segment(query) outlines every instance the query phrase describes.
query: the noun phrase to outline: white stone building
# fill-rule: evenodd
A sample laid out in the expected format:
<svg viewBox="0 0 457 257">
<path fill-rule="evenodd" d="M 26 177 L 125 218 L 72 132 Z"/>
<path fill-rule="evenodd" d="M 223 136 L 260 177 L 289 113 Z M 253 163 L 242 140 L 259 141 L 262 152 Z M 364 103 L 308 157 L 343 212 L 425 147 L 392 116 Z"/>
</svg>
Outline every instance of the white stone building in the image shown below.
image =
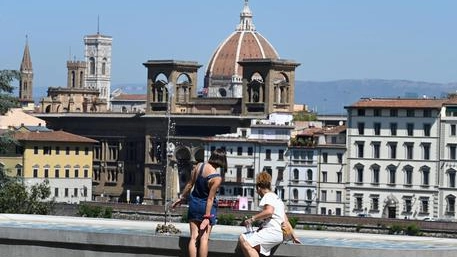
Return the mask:
<svg viewBox="0 0 457 257">
<path fill-rule="evenodd" d="M 348 112 L 347 147 L 347 178 L 345 215 L 351 216 L 364 215 L 375 217 L 420 219 L 430 216 L 438 217 L 439 211 L 439 205 L 440 149 L 440 116 L 442 105 L 448 99 L 382 99 L 370 98 L 361 100 L 350 106 L 346 107 Z"/>
</svg>

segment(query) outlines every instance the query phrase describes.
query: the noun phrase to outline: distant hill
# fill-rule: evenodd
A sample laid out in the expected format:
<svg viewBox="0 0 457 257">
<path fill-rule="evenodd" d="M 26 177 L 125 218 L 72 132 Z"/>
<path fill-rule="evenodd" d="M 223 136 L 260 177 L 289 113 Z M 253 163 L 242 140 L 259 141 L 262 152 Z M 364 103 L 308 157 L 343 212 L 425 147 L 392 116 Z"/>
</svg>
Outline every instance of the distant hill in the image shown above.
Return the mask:
<svg viewBox="0 0 457 257">
<path fill-rule="evenodd" d="M 346 114 L 344 107 L 349 105 L 364 97 L 397 97 L 408 98 L 437 97 L 444 97 L 450 92 L 457 92 L 457 82 L 449 83 L 433 83 L 403 80 L 363 79 L 365 80 L 346 79 L 348 80 L 340 80 L 323 82 L 309 81 L 296 81 L 295 94 L 295 103 L 308 105 L 309 109 L 316 111 L 320 114 Z M 112 85 L 112 91 L 119 88 L 125 93 L 136 94 L 146 94 L 146 85 L 143 83 L 125 83 L 123 84 L 116 84 Z M 41 88 L 35 89 L 35 101 L 36 103 L 47 94 L 47 89 Z"/>
<path fill-rule="evenodd" d="M 445 97 L 448 93 L 457 91 L 457 82 L 451 83 L 433 83 L 402 80 L 391 80 L 373 79 L 355 80 L 350 79 L 346 80 L 340 80 L 324 82 L 306 81 L 296 81 L 295 94 L 295 102 L 301 104 L 307 104 L 309 109 L 316 111 L 320 114 L 345 114 L 344 106 L 350 105 L 364 97 L 400 97 L 404 98 L 441 97 Z"/>
</svg>

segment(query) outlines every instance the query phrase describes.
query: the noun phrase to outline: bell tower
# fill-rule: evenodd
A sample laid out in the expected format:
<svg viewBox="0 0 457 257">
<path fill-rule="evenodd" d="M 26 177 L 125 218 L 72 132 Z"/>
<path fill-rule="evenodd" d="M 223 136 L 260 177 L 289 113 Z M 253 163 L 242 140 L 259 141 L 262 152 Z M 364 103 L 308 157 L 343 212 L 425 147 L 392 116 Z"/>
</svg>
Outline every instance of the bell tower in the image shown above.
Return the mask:
<svg viewBox="0 0 457 257">
<path fill-rule="evenodd" d="M 23 107 L 30 105 L 28 104 L 33 104 L 33 71 L 31 58 L 29 48 L 28 39 L 26 35 L 26 42 L 25 46 L 22 60 L 20 68 L 19 92 L 19 101 Z"/>
</svg>

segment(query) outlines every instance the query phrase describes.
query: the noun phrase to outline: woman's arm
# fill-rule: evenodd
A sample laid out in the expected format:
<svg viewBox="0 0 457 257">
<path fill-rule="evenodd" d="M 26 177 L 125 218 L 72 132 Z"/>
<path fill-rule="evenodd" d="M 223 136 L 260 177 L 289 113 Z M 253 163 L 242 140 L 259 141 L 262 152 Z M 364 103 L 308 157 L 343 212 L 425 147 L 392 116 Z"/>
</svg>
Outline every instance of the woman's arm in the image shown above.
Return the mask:
<svg viewBox="0 0 457 257">
<path fill-rule="evenodd" d="M 191 173 L 191 177 L 186 184 L 181 195 L 181 197 L 174 202 L 171 207 L 174 208 L 187 198 L 187 197 L 194 185 L 197 177 L 198 172 L 198 168 L 204 164 L 199 163 L 201 164 L 196 164 Z"/>
<path fill-rule="evenodd" d="M 289 221 L 288 217 L 286 213 L 284 213 L 284 220 L 285 226 L 286 226 L 290 229 L 291 233 L 291 238 L 294 243 L 301 244 L 300 240 L 298 238 L 295 233 L 293 228 Z"/>
</svg>

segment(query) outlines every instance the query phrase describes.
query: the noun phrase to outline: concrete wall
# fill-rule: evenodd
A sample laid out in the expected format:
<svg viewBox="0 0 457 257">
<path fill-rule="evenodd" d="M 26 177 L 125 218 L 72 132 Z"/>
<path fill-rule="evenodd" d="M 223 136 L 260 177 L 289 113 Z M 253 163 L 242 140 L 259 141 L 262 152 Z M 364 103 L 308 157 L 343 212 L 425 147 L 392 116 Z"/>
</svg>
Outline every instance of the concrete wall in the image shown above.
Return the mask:
<svg viewBox="0 0 457 257">
<path fill-rule="evenodd" d="M 17 257 L 105 257 L 147 257 L 155 256 L 159 257 L 174 256 L 183 257 L 187 256 L 187 249 L 188 237 L 157 235 L 136 235 L 116 233 L 100 233 L 49 229 L 27 228 L 14 228 L 2 226 L 0 237 L 0 256 Z M 418 256 L 425 257 L 447 257 L 455 256 L 455 249 L 415 250 L 389 249 L 358 249 L 346 247 L 311 246 L 283 244 L 278 247 L 273 256 L 280 257 L 284 256 L 343 257 L 389 256 L 414 257 Z M 211 240 L 209 247 L 210 251 L 209 256 L 228 257 L 243 255 L 237 250 L 237 241 Z"/>
</svg>

